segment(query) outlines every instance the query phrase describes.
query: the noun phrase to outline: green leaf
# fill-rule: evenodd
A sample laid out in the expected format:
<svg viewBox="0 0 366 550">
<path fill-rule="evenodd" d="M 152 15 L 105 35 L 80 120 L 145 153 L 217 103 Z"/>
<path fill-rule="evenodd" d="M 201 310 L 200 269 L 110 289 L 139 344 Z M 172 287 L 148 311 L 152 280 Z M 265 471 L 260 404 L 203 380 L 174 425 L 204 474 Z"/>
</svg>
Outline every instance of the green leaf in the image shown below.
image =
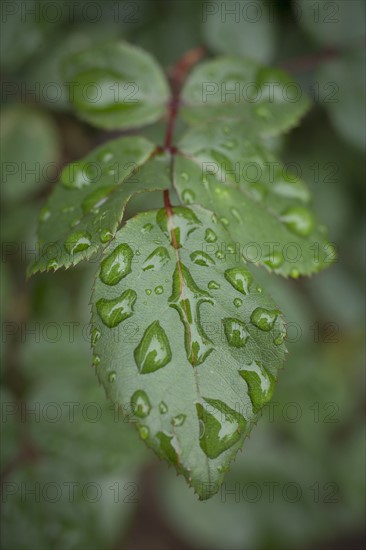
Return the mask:
<svg viewBox="0 0 366 550">
<path fill-rule="evenodd" d="M 279 161 L 260 144 L 247 139 L 245 127 L 239 122 L 228 122 L 222 126 L 212 123 L 191 129 L 182 139 L 179 145 L 181 154 L 176 156 L 174 167 L 174 185 L 183 204 L 198 203 L 216 213 L 221 221 L 227 228 L 239 251 L 246 259 L 284 276 L 310 275 L 324 268 L 335 257 L 333 249 L 326 239 L 324 227 L 318 224 L 309 206 L 310 194 L 304 183 L 293 174 L 289 173 Z"/>
<path fill-rule="evenodd" d="M 81 161 L 74 162 L 66 167 L 61 174 L 61 180 L 40 213 L 38 234 L 39 240 L 38 256 L 28 270 L 30 275 L 38 271 L 55 270 L 63 266 L 67 268 L 91 257 L 113 237 L 122 219 L 126 204 L 133 194 L 169 187 L 170 183 L 168 176 L 169 165 L 167 155 L 157 153 L 154 144 L 144 138 L 135 136 L 119 138 L 97 148 Z"/>
<path fill-rule="evenodd" d="M 181 111 L 183 116 L 189 123 L 194 124 L 215 119 L 231 119 L 240 120 L 245 127 L 247 135 L 256 135 L 271 136 L 292 128 L 305 113 L 310 105 L 309 101 L 300 88 L 287 73 L 278 69 L 261 66 L 253 61 L 238 57 L 220 57 L 214 60 L 201 63 L 195 68 L 187 80 L 182 92 L 183 105 Z"/>
<path fill-rule="evenodd" d="M 203 6 L 203 34 L 208 45 L 217 53 L 231 55 L 242 55 L 260 62 L 268 62 L 274 57 L 275 49 L 276 25 L 271 16 L 268 4 L 260 0 L 254 3 L 250 0 L 243 0 L 233 5 L 230 14 L 229 4 L 224 0 Z"/>
<path fill-rule="evenodd" d="M 1 138 L 1 148 L 0 152 L 2 173 L 2 193 L 5 199 L 19 200 L 36 191 L 42 186 L 47 176 L 54 169 L 60 153 L 60 145 L 57 130 L 52 119 L 42 112 L 32 108 L 21 105 L 14 105 L 4 109 L 1 116 L 0 134 Z"/>
<path fill-rule="evenodd" d="M 164 75 L 160 68 L 153 58 L 143 50 L 122 42 L 116 42 L 93 48 L 69 57 L 65 64 L 65 76 L 72 85 L 70 89 L 70 99 L 79 115 L 84 120 L 95 126 L 108 129 L 120 129 L 140 127 L 155 122 L 164 115 L 169 96 L 169 89 Z"/>
<path fill-rule="evenodd" d="M 233 248 L 226 230 L 220 226 L 211 212 L 198 206 L 190 208 L 179 207 L 142 213 L 127 222 L 105 252 L 100 272 L 97 276 L 92 299 L 94 359 L 98 375 L 111 399 L 122 406 L 131 403 L 141 438 L 162 458 L 175 466 L 202 499 L 208 498 L 217 492 L 225 472 L 256 420 L 259 409 L 272 395 L 274 382 L 285 358 L 284 321 L 276 305 L 255 282 Z M 124 253 L 132 241 L 135 249 L 127 271 L 119 269 L 125 262 Z"/>
</svg>

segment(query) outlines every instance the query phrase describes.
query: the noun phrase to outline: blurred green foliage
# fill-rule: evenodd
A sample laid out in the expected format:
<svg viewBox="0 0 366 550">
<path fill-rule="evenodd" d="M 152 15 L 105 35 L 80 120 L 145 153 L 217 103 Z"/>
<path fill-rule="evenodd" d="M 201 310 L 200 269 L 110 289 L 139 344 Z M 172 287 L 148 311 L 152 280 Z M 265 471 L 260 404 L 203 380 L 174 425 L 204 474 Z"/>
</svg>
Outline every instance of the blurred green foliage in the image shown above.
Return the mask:
<svg viewBox="0 0 366 550">
<path fill-rule="evenodd" d="M 223 11 L 235 2 L 165 1 L 101 2 L 96 15 L 87 0 L 79 1 L 71 17 L 61 0 L 59 15 L 50 17 L 38 1 L 3 2 L 1 59 L 3 75 L 1 128 L 3 176 L 1 294 L 2 345 L 1 394 L 2 403 L 3 549 L 166 548 L 290 549 L 362 547 L 365 484 L 364 469 L 362 369 L 363 341 L 364 225 L 362 219 L 365 138 L 364 125 L 365 70 L 361 52 L 364 35 L 364 3 L 356 1 L 255 3 L 256 12 L 242 0 L 238 21 Z M 268 408 L 229 475 L 221 492 L 210 503 L 199 503 L 181 479 L 146 453 L 133 428 L 111 409 L 96 381 L 90 363 L 88 298 L 96 265 L 90 262 L 71 274 L 67 271 L 25 282 L 25 267 L 32 258 L 35 222 L 43 195 L 47 195 L 57 176 L 50 170 L 23 176 L 21 162 L 26 168 L 73 161 L 116 134 L 97 131 L 76 120 L 70 112 L 60 67 L 66 55 L 120 37 L 147 49 L 168 69 L 185 51 L 204 43 L 210 53 L 234 53 L 285 66 L 294 72 L 305 91 L 313 96 L 315 106 L 301 126 L 273 146 L 293 168 L 294 162 L 314 194 L 314 204 L 339 252 L 339 259 L 332 268 L 314 278 L 287 283 L 263 272 L 259 275 L 287 317 L 289 357 L 276 391 L 272 408 Z M 129 214 L 161 205 L 162 197 L 158 193 L 135 198 L 128 207 Z M 148 128 L 147 137 L 161 141 L 165 125 L 159 123 Z M 90 482 L 102 492 L 99 499 L 94 491 L 83 495 L 82 489 Z M 78 403 L 72 423 L 65 403 Z M 38 10 L 39 16 L 24 16 L 24 6 Z M 68 489 L 71 482 L 77 483 L 73 502 Z M 52 92 L 40 93 L 50 83 L 57 83 Z M 22 492 L 39 488 L 40 497 Z M 97 422 L 90 421 L 97 410 L 101 415 Z M 91 403 L 89 418 L 83 407 Z M 61 409 L 61 418 L 50 420 Z"/>
</svg>

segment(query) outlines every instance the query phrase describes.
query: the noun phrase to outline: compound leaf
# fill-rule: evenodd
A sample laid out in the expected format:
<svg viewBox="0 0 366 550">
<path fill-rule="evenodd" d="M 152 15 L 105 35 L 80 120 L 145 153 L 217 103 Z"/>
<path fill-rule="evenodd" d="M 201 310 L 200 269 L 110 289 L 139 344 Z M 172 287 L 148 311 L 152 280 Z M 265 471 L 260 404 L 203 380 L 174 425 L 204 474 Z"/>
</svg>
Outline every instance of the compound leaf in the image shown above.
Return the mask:
<svg viewBox="0 0 366 550">
<path fill-rule="evenodd" d="M 37 258 L 29 267 L 29 275 L 38 271 L 55 270 L 63 266 L 67 268 L 91 257 L 113 237 L 122 219 L 125 206 L 133 194 L 167 188 L 171 184 L 168 175 L 169 166 L 167 155 L 157 153 L 154 144 L 144 138 L 136 136 L 119 138 L 97 148 L 82 160 L 69 165 L 63 170 L 60 180 L 40 214 L 39 221 Z"/>
<path fill-rule="evenodd" d="M 282 315 L 270 297 L 260 288 L 233 249 L 227 231 L 218 224 L 214 214 L 198 206 L 190 208 L 178 207 L 142 213 L 127 222 L 105 251 L 92 296 L 94 361 L 98 375 L 112 401 L 125 407 L 130 404 L 141 437 L 159 456 L 175 466 L 203 500 L 216 493 L 225 473 L 253 425 L 261 408 L 271 397 L 278 371 L 282 366 L 286 351 L 284 343 L 285 331 Z"/>
<path fill-rule="evenodd" d="M 270 153 L 261 144 L 247 140 L 245 127 L 239 122 L 226 121 L 224 125 L 209 123 L 202 127 L 194 127 L 183 137 L 179 145 L 180 154 L 175 157 L 174 184 L 181 200 L 185 204 L 198 203 L 216 213 L 236 243 L 237 248 L 247 260 L 266 267 L 281 275 L 294 277 L 311 274 L 321 270 L 334 259 L 334 250 L 326 238 L 324 227 L 319 225 L 309 205 L 310 194 L 306 186 L 296 175 L 292 174 Z"/>
<path fill-rule="evenodd" d="M 164 75 L 159 66 L 148 53 L 134 46 L 121 42 L 116 42 L 93 48 L 69 57 L 65 62 L 65 76 L 72 85 L 70 89 L 70 100 L 73 104 L 80 117 L 94 126 L 107 129 L 120 129 L 140 127 L 154 122 L 163 116 L 170 95 L 169 88 Z"/>
<path fill-rule="evenodd" d="M 182 92 L 182 116 L 191 124 L 206 122 L 213 119 L 229 119 L 240 120 L 245 128 L 247 135 L 272 136 L 292 128 L 306 112 L 310 103 L 300 88 L 287 73 L 279 69 L 262 66 L 253 61 L 238 57 L 220 57 L 214 60 L 201 63 L 194 68 L 185 85 Z"/>
</svg>

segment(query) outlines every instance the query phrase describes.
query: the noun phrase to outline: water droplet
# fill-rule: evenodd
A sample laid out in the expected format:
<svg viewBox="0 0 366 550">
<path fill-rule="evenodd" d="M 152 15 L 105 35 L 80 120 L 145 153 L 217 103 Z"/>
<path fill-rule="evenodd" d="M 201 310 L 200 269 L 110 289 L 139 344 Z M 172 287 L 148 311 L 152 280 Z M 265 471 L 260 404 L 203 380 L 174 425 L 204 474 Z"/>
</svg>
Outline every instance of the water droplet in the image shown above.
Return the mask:
<svg viewBox="0 0 366 550">
<path fill-rule="evenodd" d="M 187 357 L 192 366 L 196 366 L 204 362 L 213 349 L 211 341 L 205 333 L 201 323 L 199 307 L 205 302 L 212 303 L 210 294 L 206 291 L 198 287 L 186 266 L 181 262 L 180 269 L 176 266 L 173 276 L 173 285 L 172 294 L 169 299 L 170 306 L 177 310 L 184 326 L 185 336 L 185 346 Z M 182 294 L 182 285 L 184 289 L 184 294 Z"/>
<path fill-rule="evenodd" d="M 92 365 L 95 367 L 98 367 L 100 363 L 100 356 L 96 354 L 94 354 L 93 357 Z"/>
<path fill-rule="evenodd" d="M 275 269 L 279 267 L 283 264 L 284 259 L 281 252 L 273 250 L 263 261 L 264 264 L 273 269 Z"/>
<path fill-rule="evenodd" d="M 271 115 L 272 116 L 270 111 L 266 106 L 262 105 L 258 105 L 255 109 L 255 112 L 258 117 L 261 118 L 265 120 L 267 120 L 271 119 Z"/>
<path fill-rule="evenodd" d="M 137 390 L 133 395 L 131 399 L 131 407 L 133 412 L 136 417 L 144 418 L 148 416 L 151 410 L 151 404 L 147 395 L 145 391 L 141 390 Z"/>
<path fill-rule="evenodd" d="M 220 221 L 226 228 L 229 224 L 229 220 L 225 217 L 221 217 L 220 220 Z"/>
<path fill-rule="evenodd" d="M 134 357 L 138 368 L 141 374 L 151 373 L 167 365 L 171 361 L 172 355 L 168 339 L 165 332 L 158 321 L 154 321 L 146 330 L 139 344 L 134 352 Z"/>
<path fill-rule="evenodd" d="M 278 331 L 278 333 L 276 333 L 273 342 L 276 346 L 282 345 L 286 337 L 286 331 L 284 327 L 283 326 L 282 330 Z"/>
<path fill-rule="evenodd" d="M 155 288 L 154 290 L 155 294 L 160 295 L 164 292 L 164 290 L 163 286 L 160 285 L 156 287 Z"/>
<path fill-rule="evenodd" d="M 253 312 L 251 316 L 251 320 L 252 324 L 258 328 L 263 331 L 270 331 L 273 327 L 278 315 L 279 311 L 273 311 L 262 308 L 256 308 Z"/>
<path fill-rule="evenodd" d="M 145 224 L 141 230 L 142 233 L 147 233 L 151 232 L 151 231 L 153 228 L 153 224 L 149 223 Z"/>
<path fill-rule="evenodd" d="M 114 299 L 109 300 L 107 299 L 100 299 L 96 305 L 98 313 L 103 323 L 109 328 L 113 328 L 126 319 L 132 316 L 134 304 L 137 298 L 137 294 L 134 290 L 128 289 L 122 293 L 122 295 Z"/>
<path fill-rule="evenodd" d="M 160 270 L 162 268 L 169 262 L 170 258 L 168 250 L 164 247 L 159 247 L 153 251 L 146 259 L 142 266 L 143 271 L 151 270 L 156 271 Z"/>
<path fill-rule="evenodd" d="M 243 322 L 237 319 L 233 318 L 224 318 L 223 321 L 225 334 L 229 345 L 239 348 L 244 347 L 249 336 L 249 334 Z"/>
<path fill-rule="evenodd" d="M 108 375 L 108 380 L 110 383 L 114 383 L 116 379 L 116 373 L 115 371 L 111 371 Z"/>
<path fill-rule="evenodd" d="M 314 217 L 311 212 L 307 209 L 303 207 L 291 207 L 281 216 L 281 220 L 285 223 L 288 228 L 296 234 L 303 237 L 309 236 L 314 227 L 315 223 Z"/>
<path fill-rule="evenodd" d="M 242 415 L 229 407 L 221 401 L 212 399 L 204 398 L 205 403 L 209 404 L 208 408 L 206 404 L 196 404 L 198 418 L 200 422 L 200 437 L 199 442 L 200 446 L 204 452 L 209 458 L 214 459 L 238 442 L 242 436 L 246 426 L 246 422 Z M 204 424 L 201 428 L 201 422 Z"/>
<path fill-rule="evenodd" d="M 189 180 L 189 176 L 188 173 L 184 172 L 181 172 L 180 175 L 181 179 L 185 181 L 188 181 Z"/>
<path fill-rule="evenodd" d="M 217 241 L 217 236 L 215 232 L 212 229 L 208 228 L 205 232 L 205 238 L 206 242 L 212 243 Z"/>
<path fill-rule="evenodd" d="M 168 410 L 168 408 L 165 402 L 163 401 L 161 401 L 159 405 L 159 410 L 161 414 L 166 414 Z"/>
<path fill-rule="evenodd" d="M 185 189 L 182 194 L 182 199 L 185 204 L 193 204 L 195 200 L 195 194 L 192 190 L 188 189 Z"/>
<path fill-rule="evenodd" d="M 249 293 L 250 286 L 252 281 L 252 276 L 246 269 L 242 268 L 232 268 L 225 271 L 224 275 L 226 280 L 238 291 L 245 295 Z"/>
<path fill-rule="evenodd" d="M 215 290 L 220 288 L 220 284 L 217 283 L 217 282 L 213 280 L 208 283 L 208 288 L 211 289 Z"/>
<path fill-rule="evenodd" d="M 256 289 L 258 293 L 262 293 L 262 288 L 259 286 L 257 286 Z"/>
<path fill-rule="evenodd" d="M 64 168 L 61 174 L 61 182 L 63 186 L 69 189 L 81 189 L 90 185 L 92 181 L 95 177 L 95 174 L 92 174 L 92 165 L 84 164 L 78 162 L 70 164 Z"/>
<path fill-rule="evenodd" d="M 298 269 L 294 268 L 293 267 L 290 271 L 290 276 L 295 279 L 297 279 L 300 275 L 300 273 Z"/>
<path fill-rule="evenodd" d="M 139 432 L 139 434 L 142 440 L 146 440 L 149 436 L 149 432 L 150 434 L 148 427 L 144 426 L 139 426 L 138 430 Z"/>
<path fill-rule="evenodd" d="M 228 150 L 232 150 L 237 147 L 238 144 L 236 140 L 229 140 L 227 141 L 222 143 L 221 146 L 226 149 Z"/>
<path fill-rule="evenodd" d="M 96 327 L 94 327 L 91 334 L 91 342 L 92 346 L 95 346 L 97 342 L 100 338 L 101 334 L 101 331 Z"/>
<path fill-rule="evenodd" d="M 123 243 L 115 248 L 109 256 L 102 261 L 100 272 L 100 278 L 103 283 L 111 286 L 115 285 L 119 282 L 131 272 L 131 264 L 133 256 L 133 252 L 129 245 Z"/>
<path fill-rule="evenodd" d="M 107 150 L 102 150 L 98 156 L 98 158 L 99 160 L 105 163 L 107 163 L 113 160 L 114 156 L 112 152 Z"/>
<path fill-rule="evenodd" d="M 59 267 L 59 263 L 58 263 L 57 259 L 53 258 L 55 259 L 51 259 L 47 264 L 47 271 L 52 269 L 56 271 Z"/>
<path fill-rule="evenodd" d="M 149 296 L 151 295 L 152 291 L 151 289 L 145 289 L 145 293 Z"/>
<path fill-rule="evenodd" d="M 113 186 L 104 186 L 99 188 L 85 198 L 82 204 L 82 207 L 84 214 L 88 214 L 90 212 L 97 212 L 100 206 L 105 203 L 108 199 L 110 194 L 116 188 Z"/>
<path fill-rule="evenodd" d="M 218 251 L 215 253 L 215 257 L 220 260 L 221 260 L 225 259 L 225 255 L 222 251 Z"/>
<path fill-rule="evenodd" d="M 101 232 L 100 236 L 100 240 L 102 243 L 106 243 L 110 241 L 112 239 L 113 235 L 113 233 L 108 229 L 103 229 Z"/>
<path fill-rule="evenodd" d="M 195 252 L 191 253 L 190 257 L 193 263 L 194 263 L 201 266 L 208 267 L 215 265 L 215 261 L 206 253 L 202 251 L 193 251 Z"/>
<path fill-rule="evenodd" d="M 273 394 L 275 382 L 274 377 L 259 363 L 253 362 L 249 365 L 245 365 L 245 369 L 239 371 L 240 376 L 245 380 L 248 386 L 249 394 L 253 407 L 254 414 L 257 414 L 264 404 L 270 400 Z"/>
<path fill-rule="evenodd" d="M 239 298 L 235 298 L 233 301 L 234 306 L 238 308 L 242 305 L 243 301 Z"/>
<path fill-rule="evenodd" d="M 42 222 L 42 223 L 47 221 L 51 216 L 51 211 L 48 207 L 44 207 L 40 210 L 39 217 L 39 221 Z"/>
<path fill-rule="evenodd" d="M 91 246 L 91 235 L 85 231 L 79 231 L 81 232 L 76 232 L 70 235 L 65 242 L 64 246 L 66 251 L 71 255 L 83 251 L 87 249 Z"/>
<path fill-rule="evenodd" d="M 183 425 L 186 419 L 186 415 L 184 414 L 180 414 L 172 418 L 171 423 L 174 427 L 178 427 Z"/>
</svg>

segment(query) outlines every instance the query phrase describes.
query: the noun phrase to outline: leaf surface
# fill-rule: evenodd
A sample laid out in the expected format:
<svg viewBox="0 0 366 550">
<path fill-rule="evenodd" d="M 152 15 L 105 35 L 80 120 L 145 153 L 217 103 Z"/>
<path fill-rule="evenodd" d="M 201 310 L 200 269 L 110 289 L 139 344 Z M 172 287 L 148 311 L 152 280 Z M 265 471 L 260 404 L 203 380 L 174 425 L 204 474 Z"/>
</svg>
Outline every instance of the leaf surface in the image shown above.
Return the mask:
<svg viewBox="0 0 366 550">
<path fill-rule="evenodd" d="M 226 470 L 251 429 L 261 408 L 271 397 L 278 370 L 283 364 L 285 353 L 283 319 L 277 307 L 259 286 L 231 247 L 228 234 L 217 222 L 213 214 L 198 206 L 190 208 L 175 207 L 170 212 L 165 209 L 143 213 L 128 221 L 105 252 L 92 297 L 94 360 L 99 378 L 113 401 L 123 406 L 130 403 L 137 420 L 140 436 L 159 456 L 175 466 L 203 500 L 216 493 Z M 135 252 L 129 247 L 132 241 L 135 246 Z"/>
</svg>

